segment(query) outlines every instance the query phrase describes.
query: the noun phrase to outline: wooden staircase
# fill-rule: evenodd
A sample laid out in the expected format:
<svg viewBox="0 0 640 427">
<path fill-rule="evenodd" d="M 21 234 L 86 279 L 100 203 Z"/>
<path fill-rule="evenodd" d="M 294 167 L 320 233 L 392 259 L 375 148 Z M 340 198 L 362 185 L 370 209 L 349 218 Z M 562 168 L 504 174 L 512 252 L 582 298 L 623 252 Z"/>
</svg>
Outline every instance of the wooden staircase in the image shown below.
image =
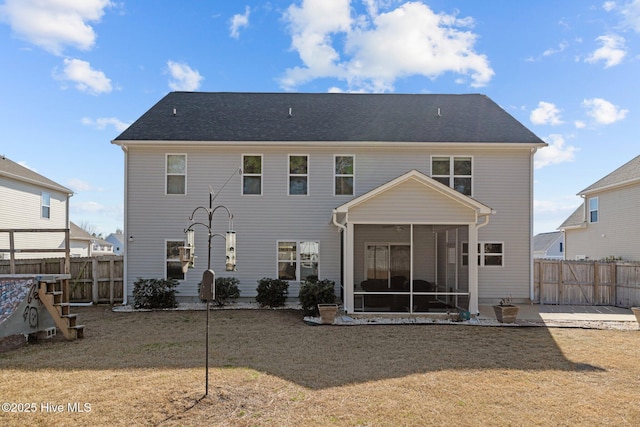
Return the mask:
<svg viewBox="0 0 640 427">
<path fill-rule="evenodd" d="M 75 340 L 83 337 L 84 325 L 77 325 L 77 315 L 70 313 L 69 292 L 69 278 L 53 277 L 39 278 L 38 296 L 55 322 L 56 326 L 63 334 L 67 340 Z"/>
</svg>

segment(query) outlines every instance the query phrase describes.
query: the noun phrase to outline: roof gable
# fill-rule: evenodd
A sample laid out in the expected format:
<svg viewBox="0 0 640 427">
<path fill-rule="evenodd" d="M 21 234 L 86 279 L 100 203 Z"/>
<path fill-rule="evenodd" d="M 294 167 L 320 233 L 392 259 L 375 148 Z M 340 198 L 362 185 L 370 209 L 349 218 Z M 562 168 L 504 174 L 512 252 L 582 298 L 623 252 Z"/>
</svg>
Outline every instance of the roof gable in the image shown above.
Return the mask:
<svg viewBox="0 0 640 427">
<path fill-rule="evenodd" d="M 12 161 L 4 156 L 0 156 L 0 176 L 4 176 L 8 178 L 24 182 L 69 194 L 74 194 L 71 190 L 17 163 Z"/>
<path fill-rule="evenodd" d="M 222 93 L 172 92 L 167 95 L 115 139 L 114 143 L 129 141 L 281 141 L 409 142 L 516 143 L 546 145 L 544 142 L 485 95 L 476 94 L 456 95 L 414 94 L 252 93 Z"/>
<path fill-rule="evenodd" d="M 580 195 L 603 190 L 635 182 L 640 182 L 640 155 L 631 160 L 585 189 L 578 193 Z"/>
<path fill-rule="evenodd" d="M 362 195 L 357 197 L 335 209 L 336 213 L 346 213 L 350 210 L 367 203 L 376 198 L 382 197 L 388 192 L 403 185 L 408 182 L 413 181 L 418 183 L 422 186 L 438 193 L 445 198 L 449 199 L 454 204 L 462 205 L 467 208 L 476 211 L 477 215 L 482 216 L 488 215 L 494 212 L 491 208 L 431 178 L 416 170 L 412 170 Z"/>
<path fill-rule="evenodd" d="M 547 250 L 555 243 L 562 238 L 562 232 L 560 231 L 541 233 L 534 236 L 533 243 L 533 248 L 534 252 L 543 251 Z"/>
</svg>

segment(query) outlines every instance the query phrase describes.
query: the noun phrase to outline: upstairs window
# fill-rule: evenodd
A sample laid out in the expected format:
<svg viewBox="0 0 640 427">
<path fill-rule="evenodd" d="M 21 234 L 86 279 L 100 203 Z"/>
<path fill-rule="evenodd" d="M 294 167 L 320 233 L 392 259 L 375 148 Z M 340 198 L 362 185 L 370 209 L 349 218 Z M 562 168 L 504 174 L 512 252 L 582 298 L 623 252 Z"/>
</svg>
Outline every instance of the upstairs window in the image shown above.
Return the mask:
<svg viewBox="0 0 640 427">
<path fill-rule="evenodd" d="M 436 180 L 446 185 L 467 196 L 471 196 L 472 192 L 472 157 L 433 156 L 431 163 L 431 177 Z"/>
<path fill-rule="evenodd" d="M 186 178 L 187 156 L 184 154 L 167 154 L 166 159 L 166 194 L 186 194 Z"/>
<path fill-rule="evenodd" d="M 354 156 L 348 155 L 335 155 L 334 160 L 335 165 L 334 172 L 334 179 L 335 183 L 334 190 L 335 195 L 354 195 Z"/>
<path fill-rule="evenodd" d="M 41 195 L 41 217 L 46 219 L 50 219 L 50 208 L 51 210 L 50 201 L 50 194 L 45 192 L 44 191 Z"/>
<path fill-rule="evenodd" d="M 308 155 L 289 155 L 289 195 L 308 195 Z"/>
<path fill-rule="evenodd" d="M 589 222 L 592 223 L 597 223 L 599 220 L 599 202 L 598 197 L 594 197 L 589 199 Z"/>
<path fill-rule="evenodd" d="M 262 195 L 262 155 L 243 155 L 242 178 L 243 185 L 242 192 L 243 195 Z"/>
</svg>

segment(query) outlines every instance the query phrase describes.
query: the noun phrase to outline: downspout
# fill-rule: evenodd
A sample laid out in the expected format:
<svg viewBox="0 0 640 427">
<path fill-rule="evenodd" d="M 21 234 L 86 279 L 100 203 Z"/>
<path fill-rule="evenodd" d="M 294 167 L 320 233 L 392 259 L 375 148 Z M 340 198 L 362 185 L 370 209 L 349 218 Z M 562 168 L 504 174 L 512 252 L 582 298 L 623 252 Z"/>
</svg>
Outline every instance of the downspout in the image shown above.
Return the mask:
<svg viewBox="0 0 640 427">
<path fill-rule="evenodd" d="M 484 217 L 485 221 L 479 225 L 477 222 L 477 213 L 476 215 L 476 222 L 474 234 L 475 236 L 475 242 L 473 250 L 470 243 L 469 246 L 469 269 L 472 269 L 471 265 L 475 265 L 475 271 L 474 276 L 475 284 L 473 285 L 475 293 L 475 302 L 473 303 L 475 307 L 472 307 L 470 302 L 469 310 L 472 315 L 476 317 L 480 314 L 479 309 L 479 272 L 477 262 L 472 262 L 472 258 L 471 256 L 472 250 L 475 254 L 476 258 L 478 254 L 477 245 L 479 241 L 478 232 L 479 229 L 485 226 L 489 223 L 490 215 L 485 215 Z M 492 209 L 491 214 L 493 214 L 496 212 Z"/>
<path fill-rule="evenodd" d="M 128 149 L 125 145 L 121 145 L 121 148 L 124 154 L 124 219 L 123 250 L 123 305 L 128 305 L 128 246 L 129 242 L 127 206 L 128 198 Z"/>
<path fill-rule="evenodd" d="M 340 224 L 337 220 L 337 211 L 334 209 L 332 212 L 332 224 L 339 228 L 341 232 L 342 238 L 341 269 L 342 295 L 341 295 L 343 303 L 344 304 L 346 300 L 346 285 L 344 281 L 346 276 L 345 272 L 346 264 L 344 258 L 347 245 L 346 244 L 346 225 Z"/>
<path fill-rule="evenodd" d="M 533 201 L 534 193 L 534 156 L 537 151 L 537 147 L 533 147 L 531 150 L 530 163 L 530 212 L 529 230 L 530 248 L 530 254 L 529 258 L 530 266 L 530 302 L 533 302 L 535 297 L 534 292 L 534 271 L 533 250 L 534 252 L 533 243 L 533 237 L 534 227 L 533 223 L 534 219 L 533 211 L 534 207 L 534 199 Z"/>
</svg>

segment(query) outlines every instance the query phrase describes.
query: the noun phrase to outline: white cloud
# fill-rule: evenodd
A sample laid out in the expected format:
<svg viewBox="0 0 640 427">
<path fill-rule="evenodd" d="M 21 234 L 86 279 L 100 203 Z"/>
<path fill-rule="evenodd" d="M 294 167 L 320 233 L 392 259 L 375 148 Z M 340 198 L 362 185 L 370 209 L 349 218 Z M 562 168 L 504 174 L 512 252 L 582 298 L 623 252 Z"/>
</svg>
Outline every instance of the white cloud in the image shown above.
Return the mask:
<svg viewBox="0 0 640 427">
<path fill-rule="evenodd" d="M 585 122 L 580 120 L 576 120 L 575 122 L 574 120 L 574 125 L 577 129 L 581 129 L 586 127 L 586 123 Z"/>
<path fill-rule="evenodd" d="M 99 130 L 104 130 L 108 126 L 113 126 L 118 132 L 122 132 L 127 129 L 130 125 L 130 123 L 126 123 L 114 117 L 93 119 L 86 117 L 82 119 L 82 123 L 87 126 L 93 127 Z"/>
<path fill-rule="evenodd" d="M 590 99 L 585 99 L 582 104 L 587 110 L 587 114 L 599 124 L 611 124 L 617 121 L 622 120 L 625 118 L 629 110 L 622 109 L 608 101 L 601 98 L 594 98 Z"/>
<path fill-rule="evenodd" d="M 600 61 L 605 61 L 605 68 L 609 68 L 616 65 L 620 64 L 626 55 L 625 40 L 623 37 L 616 35 L 605 35 L 597 38 L 596 40 L 601 43 L 602 46 L 586 57 L 584 62 L 592 63 L 596 63 Z"/>
<path fill-rule="evenodd" d="M 172 90 L 179 91 L 194 91 L 198 89 L 203 78 L 196 69 L 194 70 L 184 63 L 179 63 L 169 60 L 167 65 L 171 79 L 169 82 L 169 86 Z"/>
<path fill-rule="evenodd" d="M 88 23 L 99 22 L 104 14 L 104 10 L 112 5 L 111 0 L 6 0 L 0 7 L 0 19 L 8 22 L 15 36 L 29 42 L 57 55 L 61 55 L 65 46 L 72 46 L 82 50 L 88 50 L 94 45 L 96 37 L 94 30 Z"/>
<path fill-rule="evenodd" d="M 560 111 L 554 104 L 542 101 L 538 103 L 538 107 L 532 111 L 530 115 L 530 119 L 533 124 L 540 125 L 548 124 L 551 125 L 559 125 L 563 123 L 560 117 Z"/>
<path fill-rule="evenodd" d="M 71 205 L 73 213 L 92 213 L 92 214 L 105 212 L 108 209 L 105 206 L 97 202 L 90 201 L 88 202 L 80 202 L 72 203 Z"/>
<path fill-rule="evenodd" d="M 566 146 L 565 140 L 563 136 L 558 134 L 552 134 L 547 137 L 545 142 L 549 144 L 547 147 L 542 148 L 537 151 L 534 157 L 534 166 L 536 170 L 552 164 L 556 164 L 573 161 L 576 152 L 578 148 L 570 145 Z"/>
<path fill-rule="evenodd" d="M 615 1 L 605 1 L 602 6 L 605 11 L 609 12 L 615 9 L 616 9 L 617 6 Z"/>
<path fill-rule="evenodd" d="M 90 184 L 86 182 L 76 178 L 73 178 L 68 181 L 69 188 L 70 187 L 74 192 L 78 193 L 77 192 L 89 191 L 91 190 L 91 186 Z"/>
<path fill-rule="evenodd" d="M 622 6 L 621 10 L 623 17 L 623 25 L 634 30 L 635 31 L 640 33 L 640 0 L 634 0 Z"/>
<path fill-rule="evenodd" d="M 292 89 L 313 79 L 328 77 L 346 81 L 350 91 L 362 90 L 380 92 L 393 90 L 394 82 L 399 78 L 412 75 L 419 75 L 434 79 L 448 71 L 471 79 L 470 85 L 474 87 L 484 86 L 490 81 L 494 74 L 485 55 L 478 54 L 473 49 L 477 36 L 468 29 L 474 24 L 471 18 L 459 18 L 455 15 L 436 14 L 427 6 L 418 2 L 408 2 L 388 12 L 380 12 L 379 9 L 387 8 L 391 2 L 377 2 L 373 0 L 365 0 L 366 15 L 352 16 L 351 0 L 338 0 L 330 2 L 323 0 L 304 0 L 300 6 L 294 4 L 288 8 L 284 17 L 288 23 L 292 39 L 292 49 L 298 53 L 303 65 L 287 69 L 280 83 L 285 89 Z"/>
<path fill-rule="evenodd" d="M 246 5 L 244 14 L 236 14 L 232 17 L 230 27 L 230 35 L 232 38 L 239 39 L 239 32 L 240 28 L 246 28 L 249 23 L 250 7 Z"/>
<path fill-rule="evenodd" d="M 75 83 L 75 87 L 79 90 L 85 92 L 95 95 L 102 93 L 107 93 L 112 91 L 111 81 L 102 71 L 94 70 L 88 62 L 77 59 L 67 59 L 64 59 L 64 69 L 62 74 L 57 76 L 60 80 L 67 80 Z"/>
<path fill-rule="evenodd" d="M 569 48 L 569 43 L 565 41 L 564 41 L 559 44 L 557 48 L 550 48 L 543 52 L 543 56 L 550 56 L 559 53 L 563 52 L 568 46 Z"/>
</svg>

